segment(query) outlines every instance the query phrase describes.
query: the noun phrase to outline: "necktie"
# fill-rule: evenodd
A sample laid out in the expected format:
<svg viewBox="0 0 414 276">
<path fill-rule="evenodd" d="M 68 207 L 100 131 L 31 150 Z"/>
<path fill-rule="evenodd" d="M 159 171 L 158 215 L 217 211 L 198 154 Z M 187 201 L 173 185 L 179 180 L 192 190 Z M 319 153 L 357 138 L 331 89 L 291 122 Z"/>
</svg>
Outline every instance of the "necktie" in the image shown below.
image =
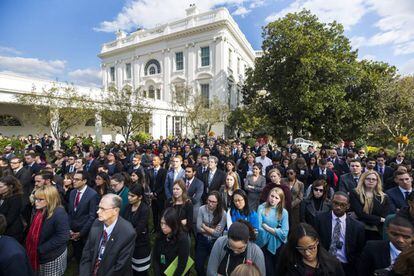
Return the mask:
<svg viewBox="0 0 414 276">
<path fill-rule="evenodd" d="M 209 174 L 208 183 L 210 187 L 213 178 L 213 174 L 211 171 Z"/>
<path fill-rule="evenodd" d="M 408 195 L 409 197 L 410 192 L 406 191 L 404 192 L 405 196 L 405 199 L 407 199 Z"/>
<path fill-rule="evenodd" d="M 340 218 L 336 218 L 336 222 L 333 233 L 332 238 L 332 239 L 329 251 L 332 255 L 336 256 L 337 246 L 337 245 L 340 241 L 341 225 Z"/>
<path fill-rule="evenodd" d="M 100 263 L 101 259 L 102 260 L 106 244 L 106 243 L 108 239 L 107 231 L 103 230 L 101 242 L 100 248 L 98 254 L 98 256 L 96 260 L 93 272 L 93 276 L 95 276 L 97 275 Z"/>
<path fill-rule="evenodd" d="M 80 201 L 81 192 L 79 191 L 78 190 L 75 200 L 74 205 L 74 209 L 76 210 Z"/>
<path fill-rule="evenodd" d="M 158 170 L 156 169 L 154 169 L 154 176 L 156 179 L 158 172 Z"/>
<path fill-rule="evenodd" d="M 359 179 L 358 177 L 354 177 L 355 184 L 356 183 L 358 183 Z"/>
<path fill-rule="evenodd" d="M 382 174 L 383 174 L 383 168 L 381 167 L 379 167 L 379 173 Z"/>
<path fill-rule="evenodd" d="M 190 182 L 188 179 L 186 182 L 186 186 L 187 192 L 190 186 Z"/>
</svg>

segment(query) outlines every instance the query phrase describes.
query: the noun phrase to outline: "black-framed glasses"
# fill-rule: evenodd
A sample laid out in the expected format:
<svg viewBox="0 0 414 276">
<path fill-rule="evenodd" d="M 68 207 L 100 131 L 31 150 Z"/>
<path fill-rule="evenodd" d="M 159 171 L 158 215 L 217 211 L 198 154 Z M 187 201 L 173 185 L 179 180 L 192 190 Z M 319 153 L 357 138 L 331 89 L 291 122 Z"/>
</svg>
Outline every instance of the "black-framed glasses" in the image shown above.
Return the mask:
<svg viewBox="0 0 414 276">
<path fill-rule="evenodd" d="M 303 254 L 307 252 L 306 251 L 314 252 L 317 249 L 318 245 L 319 242 L 317 240 L 314 244 L 307 247 L 306 248 L 302 247 L 296 247 L 296 248 L 299 252 Z"/>
</svg>

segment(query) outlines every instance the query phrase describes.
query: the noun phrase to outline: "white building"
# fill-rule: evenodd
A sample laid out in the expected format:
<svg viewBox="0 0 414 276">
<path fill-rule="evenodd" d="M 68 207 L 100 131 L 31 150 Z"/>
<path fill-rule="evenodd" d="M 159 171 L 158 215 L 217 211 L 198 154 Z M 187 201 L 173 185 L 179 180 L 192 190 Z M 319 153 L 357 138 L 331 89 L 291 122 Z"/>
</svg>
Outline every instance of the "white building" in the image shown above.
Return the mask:
<svg viewBox="0 0 414 276">
<path fill-rule="evenodd" d="M 200 93 L 206 99 L 218 98 L 233 108 L 241 103 L 241 86 L 245 77 L 245 68 L 253 67 L 256 53 L 226 8 L 221 8 L 211 11 L 200 13 L 195 5 L 187 9 L 185 18 L 146 30 L 138 30 L 129 34 L 119 31 L 116 35 L 116 40 L 103 45 L 99 56 L 102 61 L 103 89 L 107 89 L 112 84 L 119 89 L 127 84 L 140 91 L 141 95 L 148 100 L 152 115 L 149 130 L 154 137 L 183 134 L 190 134 L 185 122 L 185 113 L 176 109 L 175 95 L 185 87 L 191 87 L 194 93 Z M 4 102 L 3 95 L 11 96 L 15 93 L 30 92 L 30 87 L 23 88 L 15 81 L 16 87 L 5 87 L 0 79 L 0 101 L 7 103 L 5 108 L 0 109 L 1 114 L 15 116 L 22 122 L 23 118 L 14 112 L 21 107 L 11 106 L 13 100 L 9 96 Z M 24 134 L 35 133 L 34 129 L 27 130 L 27 125 L 23 123 L 21 128 L 0 126 L 0 132 L 6 135 L 20 133 Z M 225 133 L 225 126 L 221 125 L 213 129 L 217 134 Z M 83 133 L 89 132 L 89 129 L 81 127 Z M 3 80 L 7 79 L 7 75 L 2 75 Z M 26 83 L 35 82 L 29 79 Z M 14 81 L 6 81 L 9 85 Z"/>
</svg>

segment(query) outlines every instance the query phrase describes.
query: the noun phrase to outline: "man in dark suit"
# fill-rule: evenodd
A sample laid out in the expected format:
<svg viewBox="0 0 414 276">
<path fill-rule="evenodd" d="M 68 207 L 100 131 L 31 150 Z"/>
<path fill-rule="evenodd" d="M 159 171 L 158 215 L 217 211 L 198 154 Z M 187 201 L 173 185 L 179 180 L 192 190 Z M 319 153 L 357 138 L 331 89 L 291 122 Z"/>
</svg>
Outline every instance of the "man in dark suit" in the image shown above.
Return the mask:
<svg viewBox="0 0 414 276">
<path fill-rule="evenodd" d="M 315 149 L 313 145 L 309 145 L 307 149 L 307 151 L 303 156 L 307 162 L 308 162 L 310 158 L 315 157 L 316 157 L 316 154 Z"/>
<path fill-rule="evenodd" d="M 337 153 L 337 155 L 340 159 L 345 160 L 348 152 L 347 148 L 345 148 L 345 143 L 342 139 L 338 144 L 338 145 L 335 149 Z"/>
<path fill-rule="evenodd" d="M 99 204 L 98 211 L 98 218 L 93 224 L 83 251 L 82 257 L 79 268 L 79 276 L 86 276 L 94 275 L 101 276 L 114 276 L 123 275 L 128 276 L 132 275 L 132 269 L 131 260 L 135 243 L 136 233 L 131 224 L 120 216 L 120 211 L 122 200 L 118 195 L 112 194 L 108 194 L 103 196 Z"/>
<path fill-rule="evenodd" d="M 197 167 L 196 174 L 197 178 L 202 179 L 203 174 L 208 170 L 208 159 L 209 155 L 205 154 L 204 153 L 201 157 L 201 164 Z"/>
<path fill-rule="evenodd" d="M 84 167 L 84 171 L 88 174 L 89 182 L 90 186 L 95 186 L 95 177 L 96 179 L 98 165 L 99 165 L 97 160 L 96 160 L 93 152 L 87 152 L 85 155 L 85 157 L 86 163 Z"/>
<path fill-rule="evenodd" d="M 74 188 L 70 193 L 68 205 L 68 211 L 69 223 L 71 231 L 71 238 L 74 251 L 74 255 L 78 263 L 80 262 L 82 256 L 82 252 L 92 224 L 96 217 L 96 214 L 98 202 L 98 196 L 95 190 L 87 186 L 87 176 L 85 172 L 77 171 L 73 178 L 73 184 Z"/>
<path fill-rule="evenodd" d="M 14 238 L 8 236 L 4 236 L 7 226 L 7 222 L 5 216 L 2 214 L 0 214 L 0 271 L 0 275 L 26 276 L 34 275 L 28 258 L 24 247 L 17 242 Z"/>
<path fill-rule="evenodd" d="M 202 204 L 202 197 L 204 190 L 204 183 L 200 180 L 195 177 L 196 173 L 195 171 L 195 167 L 192 165 L 188 165 L 185 169 L 185 182 L 187 190 L 187 194 L 191 201 L 192 201 L 193 207 L 193 219 L 194 225 L 197 221 L 197 219 L 198 211 Z M 195 229 L 197 228 L 192 228 Z"/>
<path fill-rule="evenodd" d="M 128 167 L 128 171 L 127 169 L 128 174 L 130 174 L 134 171 L 139 171 L 142 175 L 146 176 L 146 173 L 144 168 L 141 163 L 142 159 L 142 156 L 138 153 L 134 155 L 131 165 Z"/>
<path fill-rule="evenodd" d="M 30 168 L 32 172 L 32 175 L 38 174 L 42 168 L 41 165 L 40 165 L 35 162 L 36 156 L 34 153 L 26 153 L 24 157 L 25 161 L 26 167 Z"/>
<path fill-rule="evenodd" d="M 152 193 L 152 202 L 151 206 L 152 208 L 154 229 L 157 233 L 160 229 L 160 223 L 161 215 L 165 207 L 165 191 L 164 186 L 167 173 L 167 170 L 160 166 L 161 161 L 158 156 L 154 156 L 152 162 L 153 167 L 147 171 L 149 181 L 149 185 Z"/>
<path fill-rule="evenodd" d="M 204 191 L 202 200 L 205 201 L 206 197 L 209 192 L 214 190 L 219 191 L 220 187 L 225 184 L 226 173 L 223 171 L 217 168 L 218 162 L 218 158 L 214 156 L 210 156 L 208 160 L 209 164 L 208 162 L 209 169 L 208 171 L 204 173 L 203 177 L 204 187 Z"/>
<path fill-rule="evenodd" d="M 69 173 L 74 173 L 76 171 L 75 166 L 75 162 L 77 158 L 75 155 L 69 155 L 67 159 L 63 165 L 62 163 L 63 175 Z"/>
<path fill-rule="evenodd" d="M 390 189 L 385 192 L 388 196 L 390 200 L 390 204 L 391 212 L 395 213 L 404 207 L 407 207 L 408 205 L 406 200 L 408 196 L 412 191 L 412 178 L 408 172 L 398 171 L 396 171 L 394 179 L 398 186 Z"/>
<path fill-rule="evenodd" d="M 331 149 L 333 150 L 330 150 L 330 156 L 327 160 L 332 162 L 334 166 L 334 170 L 338 177 L 345 173 L 343 171 L 344 162 L 338 157 L 337 152 L 335 149 Z"/>
<path fill-rule="evenodd" d="M 335 187 L 334 182 L 334 176 L 333 172 L 328 169 L 327 166 L 327 161 L 324 159 L 320 159 L 317 167 L 315 167 L 312 173 L 312 183 L 316 180 L 321 179 L 325 179 L 330 187 L 334 189 L 336 192 L 338 189 L 338 187 Z"/>
<path fill-rule="evenodd" d="M 376 171 L 380 174 L 382 180 L 383 186 L 383 190 L 387 190 L 386 188 L 385 181 L 391 177 L 393 176 L 394 171 L 390 166 L 386 166 L 385 163 L 386 161 L 385 156 L 381 155 L 378 155 L 376 158 L 376 165 L 374 169 Z"/>
<path fill-rule="evenodd" d="M 414 240 L 414 227 L 408 220 L 399 216 L 397 216 L 391 220 L 387 228 L 387 230 L 389 241 L 383 240 L 375 240 L 367 241 L 366 245 L 362 252 L 359 263 L 358 274 L 362 276 L 369 275 L 374 275 L 374 272 L 378 272 L 386 270 L 390 270 L 392 265 L 394 265 L 395 261 L 400 253 L 411 247 Z M 387 274 L 377 274 L 380 275 L 389 275 Z"/>
<path fill-rule="evenodd" d="M 21 184 L 23 189 L 22 210 L 22 214 L 24 219 L 28 222 L 30 221 L 31 211 L 31 206 L 29 200 L 30 195 L 34 187 L 34 183 L 32 175 L 32 171 L 27 167 L 23 167 L 23 163 L 21 159 L 17 157 L 15 157 L 10 160 L 10 166 L 13 172 L 13 175 L 19 180 Z"/>
<path fill-rule="evenodd" d="M 334 194 L 332 201 L 332 211 L 321 213 L 316 218 L 315 226 L 320 236 L 322 246 L 338 259 L 341 263 L 346 274 L 347 275 L 355 275 L 357 266 L 358 257 L 365 243 L 365 236 L 364 225 L 360 222 L 352 218 L 346 214 L 350 206 L 348 193 L 339 191 Z"/>
<path fill-rule="evenodd" d="M 167 201 L 171 200 L 172 195 L 173 183 L 178 179 L 184 179 L 185 175 L 185 170 L 181 167 L 182 163 L 182 157 L 179 155 L 177 155 L 171 158 L 171 169 L 167 174 L 165 184 L 165 193 Z"/>
<path fill-rule="evenodd" d="M 343 191 L 348 193 L 355 189 L 357 185 L 362 172 L 362 165 L 360 161 L 355 159 L 354 159 L 350 161 L 350 173 L 348 173 L 344 174 L 340 177 L 338 186 L 340 191 Z"/>
</svg>

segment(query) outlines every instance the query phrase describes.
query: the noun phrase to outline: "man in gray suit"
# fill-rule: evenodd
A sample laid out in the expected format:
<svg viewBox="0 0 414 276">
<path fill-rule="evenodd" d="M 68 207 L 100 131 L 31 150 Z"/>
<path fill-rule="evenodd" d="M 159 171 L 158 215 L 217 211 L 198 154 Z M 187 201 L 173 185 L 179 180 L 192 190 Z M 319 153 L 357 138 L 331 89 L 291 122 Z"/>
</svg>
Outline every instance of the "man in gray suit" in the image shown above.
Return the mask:
<svg viewBox="0 0 414 276">
<path fill-rule="evenodd" d="M 187 190 L 187 194 L 191 201 L 192 201 L 193 207 L 193 221 L 195 225 L 197 221 L 198 211 L 202 204 L 202 198 L 201 200 L 204 190 L 204 184 L 202 181 L 195 177 L 196 173 L 196 168 L 192 165 L 188 165 L 185 169 L 185 182 Z M 192 228 L 195 229 L 197 228 Z"/>
<path fill-rule="evenodd" d="M 357 185 L 362 172 L 362 165 L 360 161 L 355 159 L 354 159 L 350 161 L 350 173 L 348 173 L 341 175 L 339 182 L 339 191 L 343 191 L 348 193 L 352 191 Z"/>
<path fill-rule="evenodd" d="M 119 275 L 128 276 L 132 276 L 132 267 L 131 260 L 133 253 L 135 242 L 136 234 L 135 230 L 130 223 L 119 216 L 122 200 L 118 195 L 112 194 L 105 194 L 100 202 L 97 213 L 99 218 L 93 224 L 83 251 L 82 258 L 80 263 L 79 272 L 80 276 L 114 276 Z"/>
</svg>

